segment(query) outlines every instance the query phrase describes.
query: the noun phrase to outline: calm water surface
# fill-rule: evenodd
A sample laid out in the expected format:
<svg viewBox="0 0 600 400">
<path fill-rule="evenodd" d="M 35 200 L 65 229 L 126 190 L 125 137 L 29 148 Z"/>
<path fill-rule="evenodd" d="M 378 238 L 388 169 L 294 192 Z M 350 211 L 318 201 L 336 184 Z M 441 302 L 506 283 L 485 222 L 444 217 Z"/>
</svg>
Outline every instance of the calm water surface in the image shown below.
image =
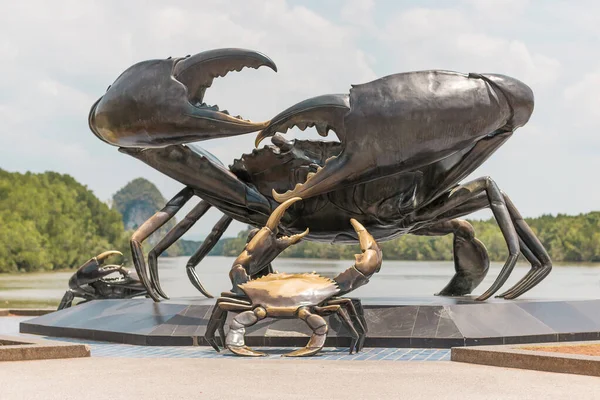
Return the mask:
<svg viewBox="0 0 600 400">
<path fill-rule="evenodd" d="M 454 274 L 453 262 L 384 261 L 381 271 L 372 278 L 369 284 L 354 291 L 353 295 L 364 299 L 384 297 L 429 296 L 441 290 Z M 67 282 L 73 272 L 59 272 L 55 273 L 25 274 L 0 274 L 0 307 L 24 307 L 53 306 L 57 304 L 67 288 Z M 556 265 L 552 272 L 542 283 L 521 298 L 530 298 L 579 299 L 600 297 L 600 264 L 583 265 L 573 264 Z M 187 256 L 186 257 L 161 258 L 159 264 L 159 272 L 163 289 L 173 298 L 201 296 L 188 280 L 185 270 Z M 231 288 L 228 272 L 234 258 L 230 257 L 207 257 L 196 269 L 205 287 L 214 295 Z M 353 264 L 353 260 L 278 259 L 273 267 L 281 272 L 308 272 L 315 271 L 332 278 Z M 482 284 L 475 290 L 475 294 L 481 293 L 490 286 L 501 268 L 502 263 L 492 263 L 490 271 Z M 518 264 L 503 289 L 507 289 L 527 272 L 528 264 Z"/>
</svg>

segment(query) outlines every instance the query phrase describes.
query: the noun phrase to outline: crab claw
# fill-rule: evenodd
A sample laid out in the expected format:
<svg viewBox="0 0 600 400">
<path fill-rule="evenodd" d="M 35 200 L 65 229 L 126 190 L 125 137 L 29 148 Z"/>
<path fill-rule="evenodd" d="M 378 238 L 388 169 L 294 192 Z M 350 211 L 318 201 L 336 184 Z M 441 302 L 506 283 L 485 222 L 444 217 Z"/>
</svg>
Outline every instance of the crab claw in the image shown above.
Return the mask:
<svg viewBox="0 0 600 400">
<path fill-rule="evenodd" d="M 271 235 L 276 235 L 278 230 L 277 228 L 281 219 L 289 207 L 296 202 L 302 200 L 299 196 L 286 201 L 278 206 L 273 212 L 269 218 L 266 224 L 266 228 L 271 231 Z M 277 245 L 282 251 L 286 248 L 292 245 L 297 243 L 306 236 L 308 235 L 309 229 L 307 228 L 304 232 L 290 236 L 284 236 L 277 239 L 276 240 Z"/>
<path fill-rule="evenodd" d="M 242 266 L 251 276 L 257 273 L 263 268 L 272 261 L 284 250 L 290 246 L 297 243 L 309 233 L 309 228 L 301 233 L 290 236 L 284 236 L 277 239 L 278 226 L 281 219 L 289 207 L 296 202 L 302 199 L 298 197 L 294 197 L 281 204 L 273 211 L 266 224 L 266 226 L 257 231 L 247 244 L 244 250 L 237 258 L 234 263 Z"/>
<path fill-rule="evenodd" d="M 362 253 L 355 255 L 355 263 L 354 267 L 366 277 L 369 277 L 380 270 L 382 262 L 382 252 L 378 244 L 369 232 L 356 220 L 352 218 L 350 221 L 358 236 L 360 246 Z"/>
<path fill-rule="evenodd" d="M 69 279 L 69 288 L 74 289 L 80 287 L 83 285 L 94 282 L 116 271 L 119 271 L 123 273 L 124 269 L 121 265 L 104 265 L 105 260 L 114 255 L 124 256 L 120 251 L 106 251 L 92 258 L 79 267 L 76 273 Z"/>
<path fill-rule="evenodd" d="M 382 251 L 378 244 L 366 228 L 355 219 L 349 220 L 357 234 L 361 250 L 361 254 L 355 254 L 355 264 L 332 279 L 337 283 L 339 289 L 338 295 L 346 294 L 367 283 L 372 275 L 380 271 L 382 260 Z"/>
<path fill-rule="evenodd" d="M 285 134 L 290 128 L 297 127 L 302 131 L 309 127 L 315 127 L 320 136 L 327 137 L 330 130 L 334 132 L 342 144 L 343 149 L 346 145 L 346 135 L 345 117 L 350 111 L 350 97 L 345 94 L 329 94 L 308 99 L 290 107 L 272 118 L 270 124 L 257 135 L 255 142 L 256 147 L 267 137 L 272 137 L 279 133 Z M 346 157 L 341 153 L 328 159 L 306 182 L 297 184 L 293 189 L 281 194 L 273 190 L 272 195 L 277 202 L 281 202 L 297 196 L 304 198 L 313 197 L 315 194 L 312 188 L 315 184 L 323 193 L 345 183 L 339 180 L 327 179 L 329 175 L 328 171 L 343 170 L 348 168 Z M 325 174 L 320 170 L 325 169 Z M 325 182 L 320 182 L 325 178 Z"/>
<path fill-rule="evenodd" d="M 275 116 L 266 128 L 259 132 L 255 140 L 255 146 L 258 147 L 262 140 L 268 137 L 273 137 L 277 132 L 285 134 L 290 129 L 294 127 L 304 130 L 308 127 L 316 127 L 319 134 L 324 137 L 328 135 L 329 130 L 333 130 L 341 141 L 344 133 L 343 126 L 343 119 L 350 109 L 349 96 L 344 94 L 331 94 L 319 96 L 305 100 L 289 108 Z"/>
<path fill-rule="evenodd" d="M 284 193 L 273 192 L 273 197 L 278 203 L 297 196 L 307 199 L 337 190 L 394 175 L 410 172 L 434 164 L 499 132 L 512 132 L 527 122 L 533 110 L 533 93 L 527 85 L 513 78 L 495 74 L 465 74 L 449 71 L 433 71 L 429 70 L 390 75 L 361 85 L 353 85 L 348 95 L 327 95 L 305 100 L 289 108 L 273 118 L 271 124 L 258 135 L 257 142 L 278 132 L 284 133 L 293 125 L 302 130 L 313 125 L 323 136 L 330 129 L 334 130 L 342 144 L 340 153 L 329 158 L 313 176 Z"/>
<path fill-rule="evenodd" d="M 134 65 L 121 74 L 102 97 L 92 106 L 88 120 L 90 128 L 97 137 L 110 144 L 122 147 L 157 147 L 249 133 L 265 128 L 269 121 L 257 123 L 232 116 L 226 111 L 219 111 L 218 106 L 210 106 L 203 102 L 205 92 L 215 77 L 222 77 L 231 71 L 239 71 L 245 67 L 257 68 L 266 66 L 276 71 L 276 66 L 270 58 L 256 51 L 229 48 L 207 51 L 183 58 L 174 58 L 144 61 Z"/>
</svg>

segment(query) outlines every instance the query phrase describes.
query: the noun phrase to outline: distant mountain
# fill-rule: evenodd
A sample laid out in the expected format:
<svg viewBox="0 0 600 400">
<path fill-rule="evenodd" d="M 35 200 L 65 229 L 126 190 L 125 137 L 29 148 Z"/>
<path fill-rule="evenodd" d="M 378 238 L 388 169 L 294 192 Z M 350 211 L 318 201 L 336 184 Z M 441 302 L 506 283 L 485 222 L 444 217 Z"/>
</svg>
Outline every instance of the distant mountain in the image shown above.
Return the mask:
<svg viewBox="0 0 600 400">
<path fill-rule="evenodd" d="M 147 220 L 166 205 L 167 201 L 155 185 L 149 181 L 143 178 L 137 178 L 130 182 L 116 193 L 113 197 L 112 202 L 112 207 L 122 215 L 122 219 L 126 230 L 136 230 Z M 173 218 L 164 225 L 156 232 L 151 235 L 144 243 L 146 249 L 155 246 L 164 236 L 168 231 L 176 225 L 176 218 Z M 183 255 L 182 246 L 177 242 L 170 247 L 163 255 L 168 256 Z"/>
</svg>

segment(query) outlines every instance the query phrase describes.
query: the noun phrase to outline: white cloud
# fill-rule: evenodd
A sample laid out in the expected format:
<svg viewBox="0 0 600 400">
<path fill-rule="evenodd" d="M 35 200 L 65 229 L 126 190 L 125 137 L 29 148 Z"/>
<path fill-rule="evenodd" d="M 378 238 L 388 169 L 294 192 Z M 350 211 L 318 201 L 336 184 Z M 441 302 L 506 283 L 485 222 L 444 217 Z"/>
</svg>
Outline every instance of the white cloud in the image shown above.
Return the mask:
<svg viewBox="0 0 600 400">
<path fill-rule="evenodd" d="M 489 22 L 496 22 L 500 20 L 505 23 L 510 23 L 511 20 L 518 19 L 530 4 L 530 0 L 466 0 L 465 3 L 473 8 L 473 9 L 479 16 L 484 18 Z"/>
<path fill-rule="evenodd" d="M 362 26 L 371 29 L 373 28 L 372 13 L 375 7 L 375 0 L 349 0 L 344 3 L 340 13 L 342 20 L 350 24 Z"/>
<path fill-rule="evenodd" d="M 51 169 L 71 174 L 94 190 L 103 200 L 108 198 L 129 180 L 141 175 L 151 178 L 168 198 L 182 185 L 151 170 L 137 160 L 131 159 L 96 139 L 87 128 L 87 114 L 91 105 L 124 69 L 136 62 L 146 59 L 185 55 L 220 47 L 244 47 L 259 50 L 272 57 L 279 67 L 278 75 L 267 69 L 242 71 L 217 80 L 207 92 L 207 101 L 256 120 L 268 119 L 280 110 L 302 99 L 322 93 L 347 91 L 351 83 L 375 78 L 363 51 L 356 46 L 354 29 L 338 24 L 303 6 L 291 6 L 285 1 L 205 2 L 189 1 L 165 2 L 76 1 L 48 2 L 38 1 L 7 2 L 0 17 L 0 59 L 3 63 L 3 73 L 0 77 L 0 168 L 41 171 Z M 216 153 L 226 164 L 253 148 L 253 137 L 249 136 L 228 142 L 221 140 L 203 143 L 207 149 Z M 212 225 L 210 219 L 201 229 L 209 230 Z"/>
<path fill-rule="evenodd" d="M 564 98 L 568 104 L 569 108 L 584 111 L 587 115 L 585 122 L 593 122 L 596 126 L 598 123 L 598 112 L 600 109 L 600 70 L 584 75 L 580 81 L 567 87 L 564 91 Z"/>
<path fill-rule="evenodd" d="M 536 95 L 536 109 L 531 121 L 476 172 L 491 175 L 511 194 L 525 215 L 537 215 L 542 212 L 576 212 L 599 208 L 600 190 L 589 186 L 591 168 L 599 167 L 596 111 L 599 107 L 600 60 L 592 39 L 598 32 L 600 7 L 595 1 L 579 5 L 569 2 L 536 3 L 512 0 L 442 2 L 440 7 L 417 7 L 401 2 L 380 3 L 363 0 L 346 1 L 335 15 L 324 13 L 320 6 L 296 5 L 284 0 L 253 1 L 121 1 L 67 0 L 59 1 L 25 0 L 4 3 L 0 15 L 0 63 L 0 169 L 42 171 L 48 169 L 71 173 L 105 200 L 129 180 L 142 175 L 156 182 L 166 197 L 173 195 L 181 185 L 96 139 L 89 131 L 86 118 L 89 107 L 126 67 L 145 59 L 184 55 L 219 47 L 244 47 L 258 50 L 272 57 L 280 69 L 277 75 L 268 69 L 246 70 L 216 80 L 205 96 L 207 101 L 254 120 L 267 119 L 299 100 L 325 93 L 346 92 L 352 83 L 362 83 L 387 74 L 410 70 L 439 68 L 470 72 L 494 72 L 509 74 L 531 85 Z M 253 147 L 253 136 L 249 135 L 231 140 L 208 141 L 201 144 L 227 163 Z M 210 229 L 218 214 L 199 228 L 202 232 Z M 587 193 L 574 199 L 573 191 Z M 521 174 L 527 165 L 527 177 Z"/>
<path fill-rule="evenodd" d="M 379 34 L 380 38 L 388 43 L 388 47 L 401 49 L 397 54 L 398 63 L 407 69 L 452 69 L 464 72 L 494 72 L 506 74 L 523 80 L 534 86 L 542 86 L 554 83 L 560 75 L 561 65 L 559 59 L 537 52 L 532 52 L 522 40 L 509 39 L 486 32 L 485 24 L 481 24 L 482 15 L 473 11 L 457 9 L 440 9 L 414 8 L 402 12 L 390 18 L 385 27 Z M 489 4 L 484 7 L 493 7 Z"/>
</svg>

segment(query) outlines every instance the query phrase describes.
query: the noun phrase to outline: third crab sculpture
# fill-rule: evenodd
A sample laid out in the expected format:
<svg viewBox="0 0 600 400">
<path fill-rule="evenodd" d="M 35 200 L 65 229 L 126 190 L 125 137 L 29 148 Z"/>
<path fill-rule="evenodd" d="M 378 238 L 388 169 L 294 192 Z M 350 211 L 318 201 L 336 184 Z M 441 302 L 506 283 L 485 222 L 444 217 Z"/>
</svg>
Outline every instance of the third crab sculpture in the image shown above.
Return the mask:
<svg viewBox="0 0 600 400">
<path fill-rule="evenodd" d="M 263 269 L 284 250 L 288 247 L 299 242 L 309 231 L 287 237 L 277 238 L 277 227 L 287 208 L 301 199 L 296 196 L 284 202 L 274 210 L 264 227 L 251 238 L 243 251 L 236 259 L 230 272 L 233 287 L 231 292 L 223 293 L 216 303 L 207 326 L 205 338 L 218 352 L 219 347 L 215 339 L 215 333 L 218 328 L 223 346 L 239 356 L 262 356 L 266 354 L 253 350 L 245 345 L 245 329 L 266 317 L 283 318 L 298 318 L 306 322 L 313 332 L 306 346 L 284 356 L 310 356 L 320 351 L 324 346 L 329 326 L 323 316 L 337 314 L 351 335 L 350 355 L 355 350 L 360 351 L 363 345 L 367 329 L 359 300 L 339 297 L 367 283 L 372 275 L 380 270 L 382 259 L 382 252 L 376 241 L 357 220 L 351 218 L 350 222 L 357 235 L 362 254 L 355 255 L 356 261 L 354 265 L 332 279 L 313 273 L 291 274 L 274 272 L 256 279 L 250 279 L 251 273 Z M 223 333 L 228 310 L 239 313 L 230 321 L 228 334 Z"/>
</svg>

